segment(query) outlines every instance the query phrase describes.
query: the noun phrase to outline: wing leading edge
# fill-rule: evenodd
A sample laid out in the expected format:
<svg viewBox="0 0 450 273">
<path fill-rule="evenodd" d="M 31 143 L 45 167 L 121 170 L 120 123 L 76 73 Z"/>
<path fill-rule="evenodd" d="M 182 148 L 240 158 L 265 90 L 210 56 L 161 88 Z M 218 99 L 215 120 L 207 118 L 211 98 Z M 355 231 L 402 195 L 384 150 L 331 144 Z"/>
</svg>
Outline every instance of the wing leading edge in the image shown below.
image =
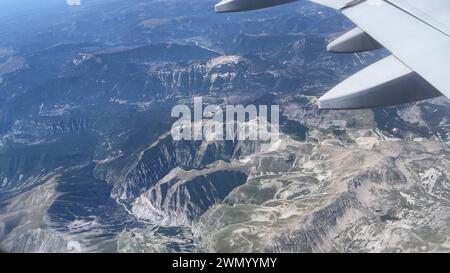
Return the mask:
<svg viewBox="0 0 450 273">
<path fill-rule="evenodd" d="M 389 50 L 393 55 L 374 64 L 352 76 L 331 90 L 319 99 L 319 109 L 355 109 L 394 105 L 436 97 L 442 95 L 450 97 L 450 26 L 450 0 L 435 0 L 431 1 L 413 0 L 310 0 L 316 3 L 339 10 L 352 21 L 356 23 L 358 27 L 339 37 L 328 46 L 329 52 L 350 53 L 368 51 L 383 47 Z M 225 0 L 218 4 L 233 3 L 234 9 L 229 11 L 240 11 L 240 5 L 247 5 L 251 2 L 252 9 L 262 8 L 294 1 L 284 0 Z M 258 2 L 265 4 L 259 7 Z"/>
</svg>

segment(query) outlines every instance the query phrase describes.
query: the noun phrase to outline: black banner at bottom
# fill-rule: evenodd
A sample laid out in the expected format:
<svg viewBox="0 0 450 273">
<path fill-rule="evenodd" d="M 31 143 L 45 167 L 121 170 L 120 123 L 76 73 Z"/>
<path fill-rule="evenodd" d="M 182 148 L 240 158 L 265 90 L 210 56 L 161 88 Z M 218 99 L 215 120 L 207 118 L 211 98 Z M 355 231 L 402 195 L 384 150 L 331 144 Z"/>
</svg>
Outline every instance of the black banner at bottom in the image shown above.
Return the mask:
<svg viewBox="0 0 450 273">
<path fill-rule="evenodd" d="M 5 269 L 10 266 L 16 270 L 20 270 L 22 266 L 27 268 L 31 265 L 34 270 L 40 270 L 50 271 L 55 268 L 59 273 L 63 269 L 79 272 L 102 272 L 110 268 L 117 272 L 159 272 L 187 272 L 191 273 L 200 272 L 231 272 L 235 273 L 242 272 L 303 272 L 333 270 L 340 270 L 361 272 L 366 270 L 381 271 L 400 269 L 404 271 L 408 269 L 417 270 L 425 265 L 428 272 L 434 266 L 439 266 L 441 260 L 445 265 L 447 255 L 413 254 L 237 254 L 202 254 L 198 253 L 192 254 L 8 254 L 0 253 L 0 262 Z M 433 261 L 426 261 L 429 257 Z"/>
</svg>

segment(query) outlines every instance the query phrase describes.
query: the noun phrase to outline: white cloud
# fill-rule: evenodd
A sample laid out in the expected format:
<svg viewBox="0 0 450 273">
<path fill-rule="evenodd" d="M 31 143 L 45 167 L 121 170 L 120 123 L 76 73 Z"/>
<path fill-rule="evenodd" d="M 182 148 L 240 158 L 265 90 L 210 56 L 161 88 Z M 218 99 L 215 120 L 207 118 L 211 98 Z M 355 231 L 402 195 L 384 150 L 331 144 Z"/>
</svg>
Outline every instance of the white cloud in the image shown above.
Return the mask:
<svg viewBox="0 0 450 273">
<path fill-rule="evenodd" d="M 71 6 L 77 6 L 81 5 L 81 0 L 66 0 L 67 4 Z"/>
</svg>

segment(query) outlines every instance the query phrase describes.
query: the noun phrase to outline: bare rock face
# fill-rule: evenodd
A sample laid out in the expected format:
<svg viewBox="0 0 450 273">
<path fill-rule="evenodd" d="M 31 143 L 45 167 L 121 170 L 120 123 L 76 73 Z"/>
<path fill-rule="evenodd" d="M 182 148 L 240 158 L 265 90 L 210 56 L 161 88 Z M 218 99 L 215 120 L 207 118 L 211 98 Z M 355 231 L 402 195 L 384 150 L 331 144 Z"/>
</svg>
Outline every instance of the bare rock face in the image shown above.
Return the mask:
<svg viewBox="0 0 450 273">
<path fill-rule="evenodd" d="M 219 161 L 229 161 L 246 153 L 251 153 L 260 148 L 258 144 L 250 141 L 244 142 L 222 141 L 215 142 L 201 141 L 174 141 L 168 132 L 163 137 L 139 153 L 138 157 L 124 169 L 123 176 L 118 178 L 116 177 L 110 182 L 115 184 L 112 194 L 120 200 L 131 201 L 147 190 L 154 186 L 158 181 L 170 174 L 170 172 L 177 168 L 184 170 L 204 169 L 210 164 Z"/>
<path fill-rule="evenodd" d="M 245 173 L 231 170 L 204 171 L 194 174 L 196 171 L 186 172 L 176 168 L 173 173 L 161 180 L 153 187 L 148 191 L 143 194 L 134 202 L 132 210 L 137 217 L 141 219 L 152 220 L 159 220 L 166 224 L 178 225 L 189 224 L 192 220 L 196 219 L 216 203 L 222 202 L 229 193 L 235 188 L 245 183 L 246 179 Z"/>
<path fill-rule="evenodd" d="M 289 172 L 254 177 L 229 195 L 225 203 L 215 206 L 201 217 L 201 222 L 207 231 L 202 237 L 203 246 L 212 251 L 322 252 L 337 251 L 365 252 L 400 251 L 417 252 L 427 250 L 445 251 L 446 247 L 445 240 L 448 235 L 448 229 L 440 224 L 445 222 L 448 217 L 448 196 L 444 197 L 442 189 L 448 187 L 448 160 L 447 145 L 428 140 L 417 143 L 379 135 L 373 131 L 353 130 L 348 136 L 356 142 L 346 143 L 333 137 L 317 138 L 318 142 L 306 154 L 296 154 L 296 165 Z M 440 161 L 434 167 L 425 163 L 433 160 Z M 214 220 L 221 214 L 221 221 Z M 417 210 L 419 205 L 424 210 Z M 291 152 L 297 150 L 290 147 Z"/>
</svg>

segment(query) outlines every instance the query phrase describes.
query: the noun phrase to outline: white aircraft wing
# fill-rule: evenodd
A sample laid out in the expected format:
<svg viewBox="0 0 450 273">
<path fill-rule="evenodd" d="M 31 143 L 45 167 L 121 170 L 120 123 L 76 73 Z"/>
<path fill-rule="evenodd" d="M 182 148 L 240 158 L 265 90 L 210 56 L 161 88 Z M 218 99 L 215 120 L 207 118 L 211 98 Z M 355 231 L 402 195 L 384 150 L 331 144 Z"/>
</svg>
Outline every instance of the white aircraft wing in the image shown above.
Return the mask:
<svg viewBox="0 0 450 273">
<path fill-rule="evenodd" d="M 358 26 L 329 44 L 328 48 L 329 52 L 346 53 L 352 53 L 372 50 L 383 47 L 390 51 L 392 55 L 360 71 L 331 90 L 319 99 L 319 107 L 323 109 L 348 109 L 367 108 L 392 105 L 421 100 L 443 95 L 450 97 L 450 0 L 310 0 L 314 2 L 339 10 Z M 225 0 L 218 4 L 225 2 L 231 3 L 256 2 L 261 0 Z M 272 5 L 277 4 L 278 0 L 271 0 Z M 229 11 L 239 11 L 235 9 Z"/>
</svg>

